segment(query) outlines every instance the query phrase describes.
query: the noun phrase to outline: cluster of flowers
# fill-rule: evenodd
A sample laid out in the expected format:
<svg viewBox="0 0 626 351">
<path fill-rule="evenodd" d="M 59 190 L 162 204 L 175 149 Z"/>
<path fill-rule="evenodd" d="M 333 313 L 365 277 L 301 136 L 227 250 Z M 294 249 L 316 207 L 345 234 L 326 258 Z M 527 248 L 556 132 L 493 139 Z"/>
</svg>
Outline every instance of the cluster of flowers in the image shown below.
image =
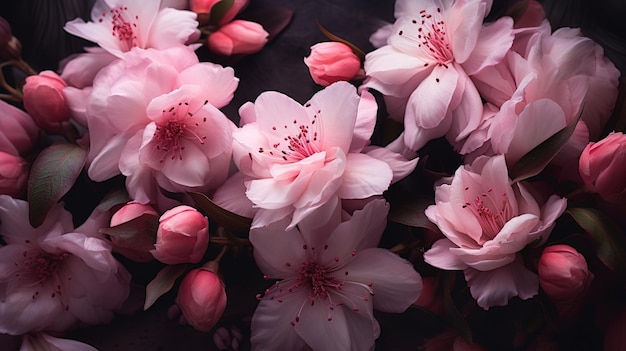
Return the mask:
<svg viewBox="0 0 626 351">
<path fill-rule="evenodd" d="M 250 324 L 252 349 L 372 350 L 381 331 L 373 310 L 398 314 L 415 304 L 441 313 L 438 280 L 418 274 L 413 263 L 378 245 L 394 212 L 401 212 L 403 206 L 383 198 L 392 187 L 420 180 L 429 159 L 442 157 L 424 147 L 436 139 L 447 141 L 460 161 L 452 174 L 437 178 L 419 227 L 426 236 L 422 261 L 441 270 L 462 271 L 474 303 L 484 310 L 537 296 L 541 288 L 564 318 L 576 317 L 593 277 L 585 257 L 574 247 L 549 238 L 566 210 L 583 231 L 599 236 L 592 220 L 600 218 L 596 209 L 562 189 L 583 187 L 600 196 L 593 203 L 626 204 L 625 134 L 604 132 L 616 102 L 619 72 L 595 42 L 568 27 L 553 32 L 539 4 L 531 0 L 516 14 L 485 22 L 493 4 L 487 0 L 396 0 L 395 23 L 383 27 L 370 38 L 377 49 L 366 54 L 342 40 L 314 45 L 305 61 L 315 82 L 326 87 L 302 104 L 279 92 L 267 91 L 239 108 L 239 127 L 219 109 L 229 104 L 240 82 L 233 68 L 199 60 L 194 50 L 203 34 L 210 50 L 222 55 L 257 53 L 270 35 L 257 23 L 234 19 L 248 1 L 189 1 L 190 11 L 174 9 L 159 1 L 143 4 L 121 0 L 97 0 L 89 23 L 78 18 L 65 24 L 65 31 L 99 45 L 67 60 L 60 72 L 29 72 L 22 90 L 2 85 L 27 111 L 0 101 L 0 268 L 0 334 L 23 336 L 21 350 L 49 348 L 91 350 L 92 346 L 56 337 L 78 325 L 106 323 L 125 308 L 131 276 L 113 254 L 138 262 L 160 261 L 165 267 L 146 288 L 144 308 L 148 308 L 184 274 L 176 298 L 183 320 L 202 332 L 212 330 L 224 312 L 228 300 L 218 266 L 230 246 L 246 241 L 227 232 L 226 218 L 244 224 L 257 266 L 273 284 L 261 295 Z M 107 196 L 83 223 L 77 226 L 59 201 L 72 187 L 83 169 L 93 183 L 123 178 L 126 197 Z M 382 98 L 392 121 L 403 130 L 385 147 L 370 144 L 380 108 L 373 92 Z M 1 22 L 0 54 L 24 66 L 8 28 Z M 618 246 L 597 254 L 601 261 L 620 275 L 623 253 Z M 65 136 L 65 140 L 39 149 L 40 131 Z M 209 243 L 225 244 L 217 256 L 207 262 Z M 346 81 L 363 80 L 358 88 Z M 454 334 L 449 342 L 465 342 Z M 217 220 L 216 230 L 205 215 Z M 402 203 L 411 203 L 409 192 Z"/>
</svg>

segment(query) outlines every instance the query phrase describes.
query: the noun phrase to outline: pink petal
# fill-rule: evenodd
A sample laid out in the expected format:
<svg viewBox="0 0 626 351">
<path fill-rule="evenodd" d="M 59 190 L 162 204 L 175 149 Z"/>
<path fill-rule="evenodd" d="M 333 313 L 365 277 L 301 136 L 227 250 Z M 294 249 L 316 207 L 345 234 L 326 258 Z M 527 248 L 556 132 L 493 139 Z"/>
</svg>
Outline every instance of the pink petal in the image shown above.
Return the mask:
<svg viewBox="0 0 626 351">
<path fill-rule="evenodd" d="M 282 220 L 287 217 L 294 213 L 293 207 L 290 206 L 277 209 L 269 209 L 259 208 L 256 213 L 253 219 L 251 226 L 252 229 L 257 228 L 264 227 L 276 222 Z"/>
<path fill-rule="evenodd" d="M 77 88 L 83 88 L 91 86 L 96 75 L 100 70 L 118 58 L 107 51 L 100 49 L 98 46 L 97 50 L 90 50 L 90 52 L 78 55 L 66 62 L 62 70 L 61 77 L 68 85 Z"/>
<path fill-rule="evenodd" d="M 351 153 L 347 155 L 346 166 L 343 176 L 343 181 L 337 193 L 339 197 L 347 199 L 360 199 L 369 197 L 375 195 L 381 195 L 390 186 L 393 176 L 393 172 L 387 163 L 364 154 L 359 154 Z M 371 172 L 374 168 L 377 172 Z"/>
<path fill-rule="evenodd" d="M 235 91 L 238 85 L 239 79 L 234 76 L 234 70 L 230 67 L 223 67 L 219 65 L 207 62 L 204 62 L 190 67 L 180 73 L 177 78 L 177 82 L 180 86 L 187 84 L 199 86 L 202 92 L 202 100 L 207 99 L 209 103 L 218 108 L 226 106 L 232 99 Z"/>
<path fill-rule="evenodd" d="M 359 252 L 343 269 L 349 272 L 345 279 L 363 283 L 371 286 L 375 293 L 373 297 L 374 309 L 390 313 L 402 313 L 418 299 L 422 289 L 422 281 L 421 277 L 409 262 L 384 249 L 376 248 L 370 248 Z"/>
<path fill-rule="evenodd" d="M 347 161 L 342 151 L 338 149 L 328 151 L 326 162 L 322 168 L 308 170 L 304 170 L 304 177 L 298 177 L 308 182 L 300 197 L 294 201 L 293 205 L 297 208 L 304 208 L 317 205 L 324 203 L 337 194 L 344 181 L 346 175 Z M 306 175 L 310 172 L 310 176 Z M 332 154 L 334 150 L 335 155 Z"/>
<path fill-rule="evenodd" d="M 128 131 L 114 136 L 108 140 L 108 143 L 102 148 L 89 165 L 88 170 L 89 178 L 95 181 L 103 181 L 111 178 L 121 173 L 118 165 L 124 148 L 127 141 L 136 132 L 132 131 Z"/>
<path fill-rule="evenodd" d="M 330 311 L 328 304 L 318 300 L 313 304 L 307 303 L 303 304 L 302 314 L 299 322 L 295 324 L 294 328 L 296 332 L 305 342 L 309 346 L 314 350 L 350 350 L 351 340 L 351 336 L 349 333 L 345 314 L 350 313 L 354 313 L 349 307 L 343 306 L 336 307 Z M 365 329 L 364 333 L 369 332 Z"/>
<path fill-rule="evenodd" d="M 256 113 L 253 102 L 245 102 L 239 109 L 240 120 L 239 125 L 242 126 L 251 123 L 256 122 Z"/>
<path fill-rule="evenodd" d="M 248 218 L 253 218 L 257 210 L 253 208 L 253 204 L 245 195 L 246 188 L 244 182 L 244 174 L 240 172 L 237 172 L 230 177 L 222 186 L 217 189 L 212 199 L 217 205 L 229 211 Z"/>
<path fill-rule="evenodd" d="M 481 30 L 476 45 L 467 60 L 463 63 L 463 67 L 468 75 L 474 75 L 486 67 L 495 65 L 501 62 L 511 47 L 514 38 L 513 31 L 513 20 L 509 17 L 502 17 L 495 22 L 484 25 Z"/>
<path fill-rule="evenodd" d="M 352 143 L 349 149 L 350 152 L 359 152 L 370 143 L 370 138 L 375 128 L 378 108 L 376 101 L 373 95 L 366 90 L 361 91 L 361 97 L 359 101 L 357 116 L 352 138 Z"/>
<path fill-rule="evenodd" d="M 481 0 L 469 0 L 465 1 L 456 1 L 449 11 L 445 12 L 447 23 L 447 30 L 450 34 L 452 41 L 452 49 L 455 61 L 459 63 L 463 63 L 468 59 L 475 47 L 482 27 L 486 6 L 485 2 Z"/>
<path fill-rule="evenodd" d="M 285 126 L 294 125 L 308 125 L 310 121 L 309 117 L 302 105 L 285 95 L 274 91 L 260 93 L 255 102 L 255 106 L 257 119 L 257 124 L 260 131 L 268 135 L 273 135 L 274 130 Z M 276 141 L 282 141 L 283 134 L 276 136 Z"/>
<path fill-rule="evenodd" d="M 465 263 L 460 260 L 457 255 L 453 254 L 450 249 L 458 247 L 448 239 L 441 239 L 436 241 L 429 250 L 425 252 L 424 257 L 425 262 L 437 268 L 448 270 L 461 270 L 468 267 Z"/>
<path fill-rule="evenodd" d="M 428 129 L 432 129 L 440 125 L 450 110 L 450 103 L 457 86 L 459 74 L 454 66 L 448 66 L 448 68 L 441 66 L 437 66 L 427 78 L 423 80 L 412 94 L 409 101 L 406 112 L 405 119 L 414 120 L 418 127 Z"/>
<path fill-rule="evenodd" d="M 478 305 L 487 310 L 493 306 L 503 306 L 507 305 L 510 298 L 518 296 L 522 299 L 528 299 L 538 294 L 538 279 L 536 274 L 528 270 L 523 264 L 522 260 L 519 258 L 510 264 L 491 271 L 483 272 L 469 268 L 464 271 L 472 295 L 477 301 Z"/>
<path fill-rule="evenodd" d="M 163 49 L 187 43 L 189 39 L 197 33 L 198 22 L 196 20 L 197 15 L 193 12 L 189 11 L 184 11 L 171 8 L 164 8 L 159 11 L 154 21 L 150 27 L 149 36 L 146 42 L 146 47 L 159 49 Z"/>
<path fill-rule="evenodd" d="M 29 219 L 29 207 L 26 201 L 15 199 L 7 195 L 0 195 L 0 231 L 4 240 L 8 244 L 22 244 L 26 240 L 35 241 L 42 237 L 53 234 L 60 235 L 73 229 L 72 215 L 59 204 L 53 206 L 41 225 L 34 229 L 30 224 Z"/>
<path fill-rule="evenodd" d="M 364 81 L 364 86 L 375 89 L 386 95 L 401 96 L 408 96 L 417 86 L 432 70 L 432 65 L 424 67 L 425 62 L 411 55 L 406 54 L 399 51 L 390 46 L 384 46 L 379 49 L 373 51 L 367 54 L 364 64 L 364 69 L 368 78 Z"/>
<path fill-rule="evenodd" d="M 22 345 L 19 351 L 41 351 L 43 346 L 47 350 L 79 351 L 98 351 L 96 348 L 81 342 L 75 340 L 56 338 L 44 333 L 39 333 L 37 334 L 28 334 L 24 335 Z"/>
<path fill-rule="evenodd" d="M 419 159 L 416 157 L 410 160 L 409 160 L 399 153 L 394 152 L 387 148 L 371 146 L 365 149 L 365 154 L 369 156 L 387 163 L 391 169 L 393 174 L 392 183 L 399 181 L 413 172 Z"/>
<path fill-rule="evenodd" d="M 263 273 L 274 279 L 291 277 L 296 269 L 301 265 L 306 256 L 306 250 L 302 248 L 306 243 L 298 228 L 286 229 L 289 222 L 288 218 L 271 224 L 264 227 L 250 229 L 250 240 L 254 248 L 254 256 L 257 264 Z"/>
<path fill-rule="evenodd" d="M 453 117 L 451 127 L 447 134 L 448 138 L 457 142 L 467 137 L 472 132 L 477 129 L 482 120 L 483 106 L 481 98 L 474 84 L 464 72 L 459 72 L 459 87 L 456 89 L 462 89 L 463 93 L 461 95 L 459 104 L 452 112 Z"/>
<path fill-rule="evenodd" d="M 246 196 L 258 207 L 266 209 L 279 209 L 291 205 L 300 198 L 300 196 L 305 190 L 308 184 L 309 176 L 304 179 L 298 179 L 297 181 L 285 180 L 277 180 L 270 178 L 250 180 L 247 186 Z"/>
<path fill-rule="evenodd" d="M 207 175 L 211 171 L 209 163 L 206 156 L 195 143 L 187 142 L 183 144 L 185 148 L 183 160 L 177 157 L 165 159 L 162 165 L 161 171 L 168 179 L 185 187 L 199 187 L 203 185 Z"/>
<path fill-rule="evenodd" d="M 252 318 L 251 331 L 251 341 L 252 350 L 266 350 L 270 349 L 291 350 L 302 350 L 306 345 L 300 336 L 296 333 L 294 327 L 290 324 L 295 317 L 302 302 L 306 299 L 304 290 L 297 290 L 281 303 L 276 300 L 262 300 L 258 305 Z"/>
</svg>

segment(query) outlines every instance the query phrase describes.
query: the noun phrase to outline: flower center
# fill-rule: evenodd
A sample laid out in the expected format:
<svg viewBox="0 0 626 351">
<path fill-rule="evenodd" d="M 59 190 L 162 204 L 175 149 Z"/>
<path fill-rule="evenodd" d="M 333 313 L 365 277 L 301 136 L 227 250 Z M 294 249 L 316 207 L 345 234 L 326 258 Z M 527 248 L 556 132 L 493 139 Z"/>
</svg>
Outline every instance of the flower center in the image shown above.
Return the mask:
<svg viewBox="0 0 626 351">
<path fill-rule="evenodd" d="M 417 32 L 418 45 L 427 55 L 432 57 L 436 61 L 438 65 L 443 66 L 447 68 L 447 64 L 453 61 L 453 53 L 447 37 L 445 21 L 441 17 L 441 8 L 437 8 L 436 13 L 432 13 L 424 9 L 420 11 L 420 18 L 411 20 L 413 24 L 417 25 Z M 425 66 L 429 65 L 426 62 Z M 401 30 L 400 35 L 403 34 Z"/>
<path fill-rule="evenodd" d="M 110 20 L 112 27 L 111 34 L 119 40 L 121 45 L 122 51 L 129 51 L 132 47 L 137 46 L 136 41 L 137 37 L 134 31 L 137 26 L 138 16 L 134 16 L 134 22 L 129 19 L 127 12 L 128 8 L 124 6 L 111 9 L 109 14 L 105 12 L 103 12 L 99 19 L 99 22 L 103 22 L 108 15 L 110 16 Z"/>
<path fill-rule="evenodd" d="M 207 117 L 200 118 L 196 115 L 198 111 L 192 112 L 190 111 L 188 102 L 179 102 L 178 105 L 174 106 L 166 110 L 162 110 L 163 115 L 166 122 L 162 123 L 157 123 L 154 136 L 157 142 L 157 150 L 162 151 L 163 155 L 160 162 L 164 162 L 166 156 L 171 155 L 170 159 L 178 159 L 183 160 L 184 140 L 194 140 L 201 144 L 205 144 L 206 136 L 197 134 L 200 123 L 206 123 Z M 206 100 L 203 105 L 198 110 L 208 103 Z"/>
<path fill-rule="evenodd" d="M 500 231 L 503 227 L 513 216 L 513 212 L 506 193 L 502 193 L 499 197 L 494 193 L 491 187 L 487 191 L 475 196 L 473 199 L 468 199 L 462 207 L 473 213 L 481 226 L 486 241 L 493 239 Z M 469 186 L 464 189 L 469 192 Z"/>
<path fill-rule="evenodd" d="M 269 136 L 274 140 L 271 150 L 267 150 L 262 147 L 259 148 L 259 153 L 266 153 L 273 157 L 279 157 L 286 161 L 296 162 L 322 151 L 320 134 L 318 130 L 319 123 L 316 123 L 322 110 L 317 110 L 312 119 L 306 123 L 300 123 L 294 119 L 293 122 L 279 126 L 272 126 L 272 134 Z M 306 104 L 305 107 L 310 108 L 311 104 Z"/>
</svg>

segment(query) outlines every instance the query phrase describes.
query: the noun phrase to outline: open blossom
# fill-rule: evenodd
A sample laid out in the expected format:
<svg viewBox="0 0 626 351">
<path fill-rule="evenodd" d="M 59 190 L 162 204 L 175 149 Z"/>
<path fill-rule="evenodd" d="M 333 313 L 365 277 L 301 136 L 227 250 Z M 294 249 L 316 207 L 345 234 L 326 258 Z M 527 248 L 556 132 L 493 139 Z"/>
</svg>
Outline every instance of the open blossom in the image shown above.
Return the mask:
<svg viewBox="0 0 626 351">
<path fill-rule="evenodd" d="M 292 229 L 285 229 L 290 221 L 286 219 L 266 227 L 251 230 L 250 239 L 254 247 L 254 255 L 258 266 L 268 279 L 279 280 L 266 291 L 253 316 L 251 341 L 253 350 L 303 350 L 307 346 L 314 350 L 371 350 L 380 331 L 379 325 L 373 315 L 373 309 L 393 313 L 401 313 L 416 300 L 420 293 L 422 285 L 421 278 L 410 263 L 385 249 L 376 247 L 385 227 L 388 207 L 383 199 L 371 201 L 363 210 L 358 210 L 347 220 L 341 222 L 341 207 L 335 206 L 330 220 L 321 227 L 315 218 L 308 219 Z"/>
<path fill-rule="evenodd" d="M 248 103 L 241 107 L 240 112 L 243 121 L 247 123 L 233 133 L 233 156 L 235 164 L 244 175 L 245 195 L 258 209 L 254 218 L 253 227 L 263 226 L 293 214 L 291 228 L 310 214 L 338 197 L 342 199 L 363 199 L 384 193 L 391 183 L 414 168 L 417 160 L 408 161 L 397 154 L 380 147 L 370 147 L 364 150 L 372 133 L 376 120 L 376 104 L 372 95 L 366 92 L 360 98 L 353 86 L 345 82 L 337 82 L 316 94 L 303 106 L 287 96 L 276 92 L 263 92 L 254 104 Z M 227 183 L 236 192 L 240 185 Z"/>
<path fill-rule="evenodd" d="M 37 228 L 30 227 L 28 216 L 28 206 L 27 202 L 0 195 L 0 234 L 7 245 L 0 248 L 0 332 L 16 335 L 39 331 L 61 332 L 81 323 L 96 324 L 109 322 L 113 317 L 113 312 L 121 307 L 129 292 L 130 275 L 112 255 L 110 243 L 94 236 L 98 227 L 105 226 L 100 215 L 89 220 L 79 228 L 74 228 L 71 216 L 60 204 L 53 207 L 42 225 Z"/>
<path fill-rule="evenodd" d="M 88 174 L 94 181 L 103 181 L 121 173 L 127 177 L 127 188 L 133 200 L 143 203 L 156 203 L 161 194 L 159 187 L 171 192 L 192 190 L 206 192 L 219 186 L 227 178 L 232 148 L 232 132 L 236 127 L 218 108 L 225 106 L 231 100 L 238 83 L 232 68 L 227 68 L 211 63 L 199 63 L 197 56 L 190 48 L 181 46 L 165 50 L 133 49 L 121 59 L 103 69 L 94 82 L 93 88 L 86 101 L 78 95 L 71 98 L 73 105 L 83 104 L 90 134 L 90 152 L 88 158 Z"/>
<path fill-rule="evenodd" d="M 535 242 L 545 242 L 555 224 L 555 220 L 562 214 L 566 206 L 566 200 L 552 195 L 542 205 L 529 191 L 526 184 L 510 182 L 504 156 L 500 155 L 491 158 L 483 157 L 476 159 L 472 165 L 459 167 L 452 178 L 447 178 L 435 189 L 435 204 L 427 207 L 426 216 L 437 225 L 446 238 L 438 240 L 424 255 L 425 262 L 439 268 L 449 270 L 463 270 L 472 295 L 483 308 L 506 305 L 511 297 L 518 296 L 524 300 L 538 294 L 538 279 L 536 274 L 527 269 L 518 253 L 529 244 Z"/>
<path fill-rule="evenodd" d="M 392 117 L 399 120 L 404 116 L 405 133 L 404 138 L 406 145 L 413 150 L 418 150 L 430 140 L 443 136 L 453 141 L 462 140 L 479 125 L 482 112 L 482 101 L 470 77 L 485 68 L 500 62 L 510 47 L 513 39 L 511 18 L 504 17 L 491 24 L 483 25 L 483 19 L 490 9 L 491 3 L 482 0 L 435 1 L 431 0 L 398 0 L 396 4 L 396 20 L 386 45 L 366 55 L 364 66 L 367 77 L 364 86 L 378 90 L 384 95 Z"/>
</svg>

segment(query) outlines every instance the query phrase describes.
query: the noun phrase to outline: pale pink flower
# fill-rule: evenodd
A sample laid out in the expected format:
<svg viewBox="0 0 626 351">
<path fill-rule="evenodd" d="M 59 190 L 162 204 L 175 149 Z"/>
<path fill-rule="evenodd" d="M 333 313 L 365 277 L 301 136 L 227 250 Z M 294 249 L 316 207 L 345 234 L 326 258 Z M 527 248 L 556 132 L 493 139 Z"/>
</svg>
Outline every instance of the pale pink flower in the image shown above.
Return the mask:
<svg viewBox="0 0 626 351">
<path fill-rule="evenodd" d="M 167 264 L 196 263 L 200 261 L 207 249 L 209 241 L 209 227 L 208 218 L 203 215 L 194 208 L 185 205 L 181 205 L 166 211 L 159 219 L 155 249 L 150 251 L 155 258 L 160 261 Z"/>
<path fill-rule="evenodd" d="M 392 182 L 409 173 L 415 166 L 417 159 L 410 161 L 391 151 L 380 147 L 371 147 L 366 149 L 376 121 L 377 106 L 372 95 L 366 92 L 360 98 L 353 86 L 345 82 L 337 82 L 316 94 L 303 106 L 287 96 L 276 92 L 261 93 L 254 104 L 248 103 L 239 108 L 242 120 L 248 122 L 233 133 L 233 156 L 235 164 L 244 175 L 245 194 L 258 210 L 254 218 L 253 227 L 263 226 L 293 214 L 291 228 L 312 212 L 338 197 L 342 199 L 362 199 L 382 194 Z"/>
<path fill-rule="evenodd" d="M 538 294 L 538 276 L 525 267 L 519 252 L 531 243 L 541 244 L 546 241 L 557 219 L 565 210 L 566 200 L 553 195 L 541 204 L 528 190 L 530 185 L 519 183 L 511 183 L 503 155 L 490 158 L 484 157 L 477 158 L 472 165 L 459 167 L 453 177 L 443 179 L 441 184 L 435 188 L 435 204 L 428 207 L 425 213 L 430 220 L 437 225 L 446 238 L 438 240 L 424 255 L 425 262 L 439 268 L 449 270 L 463 270 L 472 295 L 483 308 L 506 305 L 511 297 L 518 296 L 524 300 Z"/>
<path fill-rule="evenodd" d="M 318 84 L 326 86 L 338 81 L 348 81 L 354 78 L 361 68 L 361 62 L 349 46 L 340 42 L 323 42 L 315 44 L 311 48 L 311 54 L 303 59 L 309 69 L 312 79 Z"/>
<path fill-rule="evenodd" d="M 405 142 L 410 149 L 418 150 L 428 141 L 445 135 L 451 140 L 457 142 L 463 139 L 478 126 L 482 112 L 482 102 L 477 90 L 469 77 L 485 68 L 499 63 L 510 48 L 513 39 L 511 18 L 504 17 L 491 24 L 483 25 L 483 18 L 488 13 L 491 4 L 483 0 L 438 1 L 428 0 L 398 0 L 396 4 L 396 19 L 388 44 L 366 55 L 364 66 L 367 77 L 363 87 L 376 89 L 384 95 L 392 117 L 399 120 L 404 116 Z"/>
<path fill-rule="evenodd" d="M 75 340 L 65 339 L 54 337 L 45 333 L 38 333 L 34 334 L 28 334 L 23 336 L 22 344 L 19 351 L 98 351 L 97 349 L 87 344 Z"/>
<path fill-rule="evenodd" d="M 208 39 L 208 46 L 211 51 L 218 54 L 228 56 L 236 54 L 250 54 L 258 52 L 264 47 L 268 40 L 269 33 L 259 23 L 243 20 L 235 20 L 224 25 L 211 34 Z"/>
<path fill-rule="evenodd" d="M 82 102 L 90 134 L 90 152 L 88 158 L 88 174 L 94 181 L 103 181 L 121 173 L 127 177 L 127 188 L 133 200 L 143 203 L 156 203 L 161 195 L 160 187 L 170 192 L 191 191 L 206 192 L 222 184 L 227 177 L 231 155 L 232 139 L 231 133 L 236 127 L 218 108 L 225 106 L 231 100 L 238 83 L 232 68 L 227 68 L 211 63 L 199 63 L 198 58 L 190 48 L 181 46 L 165 50 L 135 49 L 130 51 L 121 59 L 104 68 L 94 82 L 94 86 L 87 100 Z M 83 95 L 71 95 L 71 105 L 80 105 Z"/>
<path fill-rule="evenodd" d="M 315 350 L 373 350 L 375 339 L 379 336 L 380 328 L 373 314 L 373 309 L 393 313 L 401 313 L 419 297 L 422 285 L 421 278 L 410 263 L 385 249 L 376 247 L 385 227 L 388 207 L 383 199 L 371 201 L 363 210 L 355 211 L 352 217 L 344 213 L 348 219 L 342 222 L 340 218 L 342 214 L 339 206 L 334 207 L 331 218 L 320 227 L 319 219 L 309 218 L 292 229 L 287 229 L 290 220 L 286 219 L 266 227 L 251 230 L 250 239 L 254 247 L 254 255 L 258 266 L 268 279 L 279 280 L 265 292 L 252 318 L 252 350 L 278 349 L 283 350 L 300 350 L 307 346 Z"/>
<path fill-rule="evenodd" d="M 29 225 L 28 203 L 2 195 L 0 199 L 0 234 L 7 245 L 0 248 L 0 332 L 16 335 L 39 331 L 62 332 L 80 323 L 97 324 L 109 322 L 129 294 L 130 275 L 112 255 L 109 243 L 95 236 L 98 225 L 104 226 L 103 216 L 97 214 L 79 228 L 74 228 L 70 213 L 64 210 L 61 204 L 54 206 L 41 226 L 34 228 Z"/>
<path fill-rule="evenodd" d="M 0 124 L 3 128 L 0 128 L 0 151 L 15 155 L 19 155 L 23 156 L 33 148 L 38 139 L 39 133 L 39 129 L 32 118 L 22 110 L 11 105 L 0 99 Z"/>
</svg>

